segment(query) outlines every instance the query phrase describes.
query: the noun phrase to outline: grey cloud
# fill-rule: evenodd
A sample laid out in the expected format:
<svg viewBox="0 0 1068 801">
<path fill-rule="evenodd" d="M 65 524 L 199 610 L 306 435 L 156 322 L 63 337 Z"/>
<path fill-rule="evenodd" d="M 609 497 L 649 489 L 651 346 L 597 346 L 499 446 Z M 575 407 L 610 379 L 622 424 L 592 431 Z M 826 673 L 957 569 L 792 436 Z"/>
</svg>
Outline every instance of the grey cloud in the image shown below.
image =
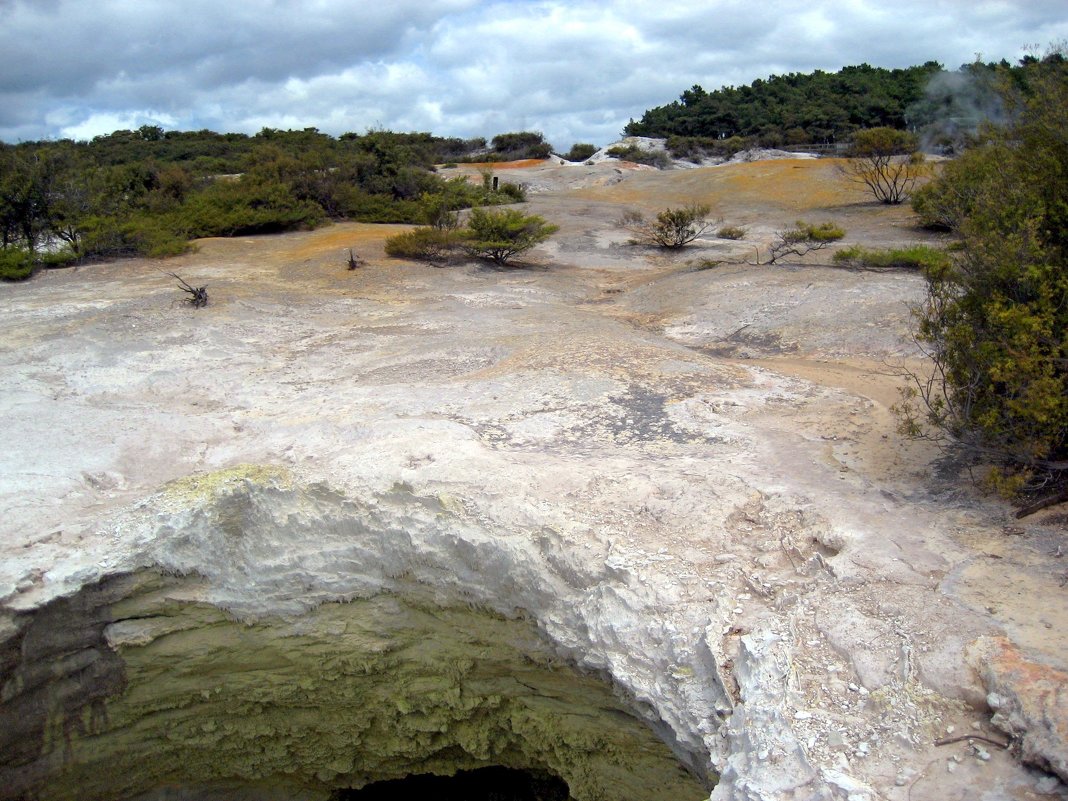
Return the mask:
<svg viewBox="0 0 1068 801">
<path fill-rule="evenodd" d="M 364 60 L 386 57 L 397 49 L 413 29 L 426 28 L 445 15 L 473 4 L 462 0 L 427 2 L 420 0 L 374 4 L 344 0 L 264 4 L 199 0 L 191 2 L 87 3 L 70 0 L 51 7 L 17 2 L 0 35 L 0 67 L 4 89 L 44 89 L 57 96 L 67 96 L 116 78 L 151 80 L 157 75 L 180 74 L 196 87 L 207 88 L 248 79 L 281 80 L 290 77 L 307 77 Z"/>
<path fill-rule="evenodd" d="M 1017 58 L 1022 45 L 1068 37 L 1064 2 L 970 2 L 773 0 L 757 5 L 745 0 L 676 3 L 650 0 L 535 2 L 527 0 L 405 0 L 374 4 L 361 0 L 299 0 L 266 4 L 249 0 L 133 0 L 0 2 L 5 22 L 0 37 L 0 138 L 54 136 L 66 131 L 88 132 L 113 120 L 166 116 L 180 127 L 254 131 L 261 127 L 315 126 L 334 134 L 376 125 L 469 137 L 538 126 L 561 148 L 578 139 L 603 143 L 617 136 L 627 119 L 671 100 L 695 82 L 711 89 L 777 73 L 829 69 L 862 62 L 896 68 L 934 59 L 954 68 L 980 50 L 987 58 Z"/>
</svg>

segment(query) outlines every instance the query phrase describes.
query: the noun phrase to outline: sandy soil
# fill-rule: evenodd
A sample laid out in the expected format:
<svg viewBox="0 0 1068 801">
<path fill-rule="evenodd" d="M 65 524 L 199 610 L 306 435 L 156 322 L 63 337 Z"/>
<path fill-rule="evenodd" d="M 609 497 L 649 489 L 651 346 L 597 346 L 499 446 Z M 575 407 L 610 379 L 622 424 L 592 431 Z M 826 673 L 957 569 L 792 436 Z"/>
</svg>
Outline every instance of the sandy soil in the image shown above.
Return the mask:
<svg viewBox="0 0 1068 801">
<path fill-rule="evenodd" d="M 673 425 L 698 419 L 760 432 L 730 466 L 697 449 L 701 463 L 750 482 L 755 500 L 730 513 L 738 538 L 729 553 L 764 567 L 722 579 L 744 610 L 718 647 L 729 661 L 741 633 L 781 614 L 796 638 L 795 731 L 817 765 L 848 765 L 887 800 L 1057 797 L 1039 774 L 1023 774 L 1002 751 L 979 761 L 966 743 L 935 750 L 930 738 L 947 727 L 996 735 L 985 700 L 992 684 L 966 656 L 975 641 L 998 636 L 1034 670 L 1068 671 L 1068 546 L 1063 506 L 1016 523 L 1011 510 L 939 467 L 932 447 L 898 438 L 890 408 L 897 399 L 901 368 L 922 365 L 908 335 L 908 306 L 923 294 L 917 275 L 836 270 L 825 252 L 797 264 L 756 266 L 775 232 L 799 220 L 837 222 L 848 231 L 844 244 L 881 245 L 939 241 L 916 227 L 908 207 L 884 208 L 838 182 L 834 160 L 783 160 L 664 172 L 617 164 L 495 167 L 531 191 L 527 209 L 561 226 L 559 234 L 517 267 L 501 271 L 473 264 L 444 269 L 387 259 L 382 242 L 403 227 L 340 224 L 309 233 L 200 242 L 198 252 L 165 262 L 123 261 L 40 275 L 27 285 L 0 287 L 5 319 L 0 349 L 6 385 L 2 409 L 19 444 L 1 456 L 8 580 L 28 606 L 50 561 L 92 535 L 94 520 L 172 479 L 270 453 L 290 461 L 313 457 L 318 434 L 293 422 L 302 403 L 317 425 L 339 425 L 350 414 L 460 420 L 515 461 L 558 455 L 563 460 L 642 445 L 635 466 L 691 456 Z M 726 224 L 745 226 L 749 235 L 737 243 L 708 236 L 673 254 L 632 246 L 615 222 L 627 207 L 652 212 L 689 201 L 709 203 Z M 716 549 L 684 533 L 664 542 L 668 529 L 652 520 L 627 524 L 629 535 L 651 554 L 665 548 L 711 570 Z M 798 561 L 817 564 L 832 558 L 834 584 L 812 580 L 789 614 L 762 603 L 758 589 L 797 580 Z M 600 383 L 631 387 L 620 416 L 573 426 L 568 415 Z M 160 267 L 210 289 L 212 304 L 200 313 L 184 308 L 173 282 Z M 883 742 L 885 755 L 841 750 L 828 735 L 832 728 L 851 742 Z M 885 688 L 887 709 L 852 704 L 859 687 Z M 793 509 L 815 509 L 830 520 L 826 539 L 798 517 Z M 1066 711 L 1064 688 L 1036 702 L 1047 716 Z M 524 394 L 531 378 L 552 383 L 535 404 Z M 344 269 L 349 247 L 369 263 L 357 272 Z M 284 407 L 286 425 L 310 438 L 290 441 L 278 425 Z M 835 538 L 854 531 L 854 545 Z"/>
</svg>

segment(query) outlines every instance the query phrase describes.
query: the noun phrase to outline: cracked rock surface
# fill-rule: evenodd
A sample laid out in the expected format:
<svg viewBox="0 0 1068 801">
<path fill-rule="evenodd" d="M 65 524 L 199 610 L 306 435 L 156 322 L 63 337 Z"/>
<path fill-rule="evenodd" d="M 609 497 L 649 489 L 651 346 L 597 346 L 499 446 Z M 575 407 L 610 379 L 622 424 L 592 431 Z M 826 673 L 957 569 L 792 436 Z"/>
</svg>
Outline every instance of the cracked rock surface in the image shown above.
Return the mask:
<svg viewBox="0 0 1068 801">
<path fill-rule="evenodd" d="M 190 310 L 154 261 L 126 261 L 42 274 L 26 285 L 0 285 L 0 405 L 8 436 L 0 457 L 3 720 L 11 721 L 34 686 L 53 702 L 40 745 L 11 751 L 0 772 L 63 762 L 63 748 L 85 748 L 124 689 L 110 665 L 133 677 L 143 649 L 177 648 L 190 629 L 173 610 L 280 632 L 282 625 L 321 631 L 323 612 L 342 602 L 416 598 L 421 607 L 468 608 L 531 627 L 539 654 L 605 680 L 614 698 L 668 747 L 715 800 L 1064 798 L 1068 595 L 1064 511 L 1055 508 L 1010 526 L 1011 511 L 931 469 L 932 452 L 894 434 L 895 364 L 915 364 L 905 305 L 923 293 L 919 276 L 846 272 L 812 263 L 769 267 L 744 264 L 755 247 L 799 217 L 836 220 L 865 245 L 922 240 L 903 209 L 882 209 L 833 188 L 833 164 L 785 160 L 662 173 L 602 166 L 530 168 L 531 210 L 562 226 L 559 234 L 520 267 L 500 271 L 472 263 L 443 269 L 386 259 L 382 240 L 404 227 L 339 224 L 312 233 L 210 241 L 165 266 L 210 291 L 209 307 Z M 151 614 L 92 618 L 95 635 L 62 636 L 32 659 L 25 645 L 34 616 L 60 598 L 130 575 L 188 578 L 154 601 Z M 702 240 L 677 255 L 630 247 L 613 224 L 625 207 L 658 208 L 690 201 L 710 202 L 728 222 L 749 228 L 745 242 Z M 83 676 L 99 673 L 101 704 L 63 704 Z M 331 752 L 324 775 L 359 774 L 357 762 Z M 933 745 L 969 733 L 1013 744 L 1007 751 L 979 740 Z M 346 271 L 350 246 L 368 266 Z"/>
</svg>

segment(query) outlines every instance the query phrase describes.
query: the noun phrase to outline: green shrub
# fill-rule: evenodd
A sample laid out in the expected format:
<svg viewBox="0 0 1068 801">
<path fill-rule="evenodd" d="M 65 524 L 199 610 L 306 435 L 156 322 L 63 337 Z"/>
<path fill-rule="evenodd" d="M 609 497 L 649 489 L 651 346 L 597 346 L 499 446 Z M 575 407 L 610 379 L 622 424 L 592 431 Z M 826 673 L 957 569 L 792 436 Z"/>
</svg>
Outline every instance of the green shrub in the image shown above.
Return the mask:
<svg viewBox="0 0 1068 801">
<path fill-rule="evenodd" d="M 35 266 L 32 255 L 24 249 L 12 247 L 0 248 L 0 280 L 9 281 L 19 281 L 28 279 L 33 273 Z"/>
<path fill-rule="evenodd" d="M 747 231 L 744 227 L 734 226 L 724 226 L 717 231 L 716 234 L 718 238 L 730 240 L 740 240 L 744 238 L 747 232 Z"/>
<path fill-rule="evenodd" d="M 998 164 L 986 157 L 984 149 L 976 148 L 967 151 L 957 158 L 942 164 L 939 175 L 933 180 L 913 192 L 911 204 L 925 228 L 942 231 L 954 231 L 972 214 L 979 196 L 986 186 L 998 180 Z"/>
<path fill-rule="evenodd" d="M 144 256 L 155 258 L 177 255 L 188 251 L 190 246 L 186 237 L 174 231 L 164 218 L 140 215 L 124 219 L 97 216 L 86 218 L 81 224 L 80 253 L 82 258 L 96 259 L 135 256 Z"/>
<path fill-rule="evenodd" d="M 718 139 L 710 137 L 682 136 L 674 135 L 667 138 L 666 145 L 668 150 L 674 158 L 699 162 L 706 157 L 729 158 L 751 146 L 752 142 L 739 136 L 735 136 L 725 139 Z"/>
<path fill-rule="evenodd" d="M 659 169 L 664 169 L 670 166 L 670 158 L 666 152 L 646 150 L 635 144 L 618 145 L 607 150 L 607 155 L 623 160 L 655 167 Z"/>
<path fill-rule="evenodd" d="M 584 162 L 594 155 L 598 149 L 596 145 L 585 143 L 574 143 L 567 154 L 563 155 L 565 159 L 571 162 Z"/>
<path fill-rule="evenodd" d="M 474 208 L 468 220 L 466 248 L 470 255 L 490 260 L 501 265 L 505 264 L 515 256 L 532 248 L 549 237 L 558 230 L 558 226 L 550 224 L 538 215 L 525 215 L 514 209 L 503 209 L 492 211 L 480 208 Z"/>
<path fill-rule="evenodd" d="M 1068 500 L 1068 145 L 1068 63 L 1062 59 L 1045 66 L 1036 61 L 1027 70 L 1024 85 L 1004 88 L 1011 123 L 1005 128 L 986 128 L 983 140 L 943 170 L 930 197 L 939 199 L 946 222 L 960 238 L 961 246 L 949 266 L 926 270 L 927 297 L 915 311 L 916 337 L 932 361 L 929 369 L 909 376 L 911 382 L 898 409 L 905 434 L 939 439 L 961 463 L 979 462 L 990 467 L 989 485 L 1005 495 L 1034 491 Z"/>
<path fill-rule="evenodd" d="M 950 258 L 944 251 L 924 245 L 917 245 L 906 248 L 876 250 L 865 248 L 859 245 L 854 245 L 837 251 L 832 258 L 836 264 L 853 268 L 875 270 L 902 270 L 935 271 L 947 268 L 950 264 Z"/>
<path fill-rule="evenodd" d="M 65 268 L 73 265 L 79 260 L 79 256 L 75 253 L 65 248 L 61 250 L 37 254 L 37 265 L 46 269 Z"/>
<path fill-rule="evenodd" d="M 515 202 L 525 202 L 526 198 L 526 191 L 521 185 L 510 182 L 501 182 L 497 191 L 499 195 L 503 196 L 500 201 L 504 203 Z"/>
<path fill-rule="evenodd" d="M 353 186 L 342 198 L 341 209 L 344 216 L 348 219 L 371 223 L 399 223 L 418 224 L 426 221 L 426 207 L 421 200 L 396 200 L 388 195 L 367 193 Z"/>
<path fill-rule="evenodd" d="M 241 180 L 219 180 L 187 200 L 178 212 L 176 220 L 180 228 L 190 237 L 231 236 L 272 233 L 313 228 L 325 221 L 325 215 L 321 207 L 313 201 L 297 199 L 285 184 L 263 181 Z"/>
<path fill-rule="evenodd" d="M 496 135 L 491 141 L 493 152 L 502 160 L 539 159 L 548 158 L 551 154 L 551 145 L 544 141 L 544 135 L 538 132 L 515 132 Z"/>
<path fill-rule="evenodd" d="M 465 241 L 464 235 L 458 232 L 431 227 L 421 227 L 388 238 L 385 243 L 385 252 L 392 257 L 433 262 L 444 262 L 456 256 Z"/>
<path fill-rule="evenodd" d="M 840 240 L 845 237 L 846 231 L 833 222 L 827 222 L 816 224 L 811 224 L 800 221 L 795 222 L 797 232 L 799 232 L 806 241 L 815 242 L 832 242 Z"/>
</svg>

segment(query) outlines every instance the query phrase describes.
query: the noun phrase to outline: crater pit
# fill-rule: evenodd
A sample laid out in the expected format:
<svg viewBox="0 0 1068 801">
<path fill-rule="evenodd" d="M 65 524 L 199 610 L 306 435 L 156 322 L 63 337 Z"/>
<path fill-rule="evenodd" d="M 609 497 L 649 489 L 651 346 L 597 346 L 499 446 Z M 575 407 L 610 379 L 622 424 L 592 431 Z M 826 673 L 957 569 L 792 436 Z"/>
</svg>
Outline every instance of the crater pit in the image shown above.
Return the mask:
<svg viewBox="0 0 1068 801">
<path fill-rule="evenodd" d="M 155 517 L 157 542 L 166 540 L 171 570 L 143 569 L 104 577 L 74 593 L 8 619 L 3 650 L 3 732 L 0 736 L 0 797 L 7 799 L 93 799 L 159 801 L 166 799 L 325 801 L 374 797 L 352 791 L 414 777 L 448 777 L 489 770 L 506 784 L 495 797 L 533 798 L 531 791 L 577 799 L 654 799 L 696 801 L 707 797 L 715 776 L 689 771 L 637 710 L 640 705 L 604 672 L 576 666 L 512 597 L 492 608 L 442 582 L 432 586 L 373 547 L 393 532 L 370 530 L 367 515 L 342 520 L 348 506 L 324 489 L 256 485 L 245 472 L 174 487 L 157 501 L 164 507 L 182 499 L 203 505 Z M 322 585 L 291 591 L 304 567 L 262 563 L 266 545 L 296 535 L 313 544 L 308 552 L 331 552 L 343 570 L 364 559 L 363 586 L 334 587 L 331 601 Z M 448 557 L 410 544 L 405 557 L 434 573 L 448 568 Z M 253 591 L 223 606 L 230 581 L 241 575 Z M 313 522 L 295 513 L 315 506 L 323 533 L 316 541 L 306 530 Z M 418 506 L 448 518 L 439 501 L 407 498 Z M 271 607 L 271 592 L 307 607 Z M 339 539 L 348 539 L 348 554 L 338 553 Z M 440 537 L 456 536 L 446 526 L 436 529 Z"/>
</svg>

